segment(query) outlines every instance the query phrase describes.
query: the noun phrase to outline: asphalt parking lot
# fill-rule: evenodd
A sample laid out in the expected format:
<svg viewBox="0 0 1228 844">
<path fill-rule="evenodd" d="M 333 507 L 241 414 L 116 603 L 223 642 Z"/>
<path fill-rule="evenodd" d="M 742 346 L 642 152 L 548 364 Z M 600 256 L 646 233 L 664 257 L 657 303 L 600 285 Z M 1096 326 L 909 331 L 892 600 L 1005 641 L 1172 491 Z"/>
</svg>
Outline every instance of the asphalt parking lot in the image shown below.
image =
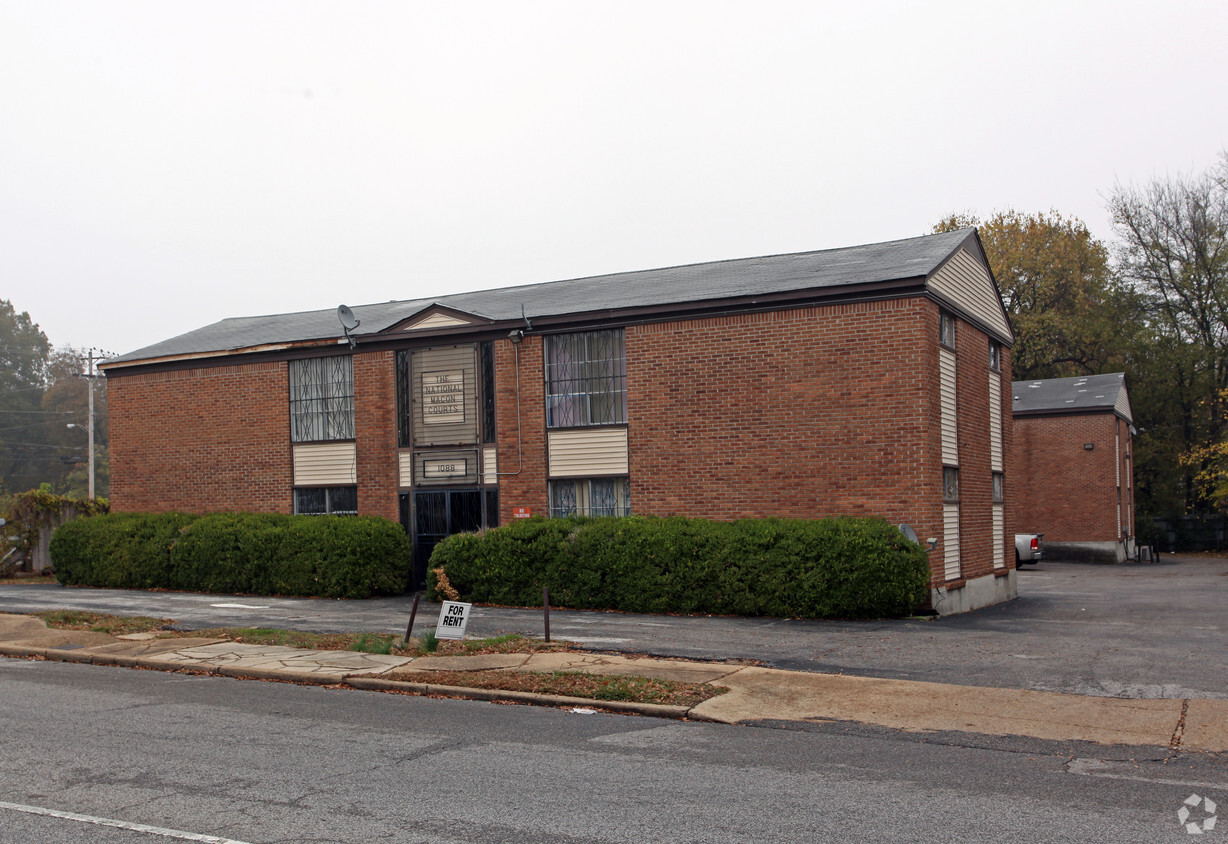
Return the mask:
<svg viewBox="0 0 1228 844">
<path fill-rule="evenodd" d="M 1164 556 L 1159 563 L 1114 566 L 1044 561 L 1018 573 L 1019 599 L 972 613 L 929 620 L 818 621 L 551 610 L 551 634 L 601 649 L 703 659 L 751 659 L 782 668 L 879 677 L 1132 698 L 1228 697 L 1228 556 Z M 218 626 L 268 626 L 324 632 L 365 631 L 404 633 L 413 599 L 409 596 L 353 601 L 68 588 L 55 585 L 0 585 L 0 613 L 69 608 L 173 618 L 182 630 Z M 542 635 L 542 610 L 475 607 L 468 632 L 476 636 L 508 632 Z M 415 629 L 435 624 L 438 606 L 422 602 Z"/>
</svg>

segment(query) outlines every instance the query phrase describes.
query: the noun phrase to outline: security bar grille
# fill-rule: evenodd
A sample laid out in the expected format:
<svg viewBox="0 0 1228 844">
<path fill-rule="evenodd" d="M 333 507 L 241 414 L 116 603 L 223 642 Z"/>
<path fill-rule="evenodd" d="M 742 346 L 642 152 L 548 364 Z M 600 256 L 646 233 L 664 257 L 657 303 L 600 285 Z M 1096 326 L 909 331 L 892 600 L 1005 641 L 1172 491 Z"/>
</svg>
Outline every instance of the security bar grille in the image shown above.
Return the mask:
<svg viewBox="0 0 1228 844">
<path fill-rule="evenodd" d="M 623 478 L 604 478 L 551 481 L 549 485 L 551 517 L 562 517 L 575 515 L 588 516 L 627 516 L 631 515 L 630 504 L 629 479 Z"/>
<path fill-rule="evenodd" d="M 354 416 L 352 360 L 349 356 L 337 356 L 290 361 L 290 406 L 292 442 L 307 442 L 354 439 Z"/>
<path fill-rule="evenodd" d="M 546 340 L 547 423 L 550 428 L 579 427 L 625 423 L 627 419 L 626 368 L 623 331 L 619 329 L 550 336 Z"/>
</svg>

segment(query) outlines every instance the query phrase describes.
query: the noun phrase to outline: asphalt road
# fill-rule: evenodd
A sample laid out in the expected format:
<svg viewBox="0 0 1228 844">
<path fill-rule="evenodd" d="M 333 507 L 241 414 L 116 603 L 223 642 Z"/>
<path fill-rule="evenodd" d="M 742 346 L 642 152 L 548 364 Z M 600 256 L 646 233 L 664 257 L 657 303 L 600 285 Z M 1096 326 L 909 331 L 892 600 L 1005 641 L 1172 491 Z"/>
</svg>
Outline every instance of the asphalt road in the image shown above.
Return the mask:
<svg viewBox="0 0 1228 844">
<path fill-rule="evenodd" d="M 929 620 L 823 621 L 551 611 L 551 635 L 602 649 L 704 659 L 752 659 L 783 668 L 882 677 L 1135 698 L 1228 697 L 1228 557 L 1165 557 L 1157 564 L 1102 565 L 1044 562 L 1019 572 L 1019 599 L 972 613 Z M 43 609 L 72 608 L 173 618 L 183 630 L 215 626 L 266 626 L 327 632 L 346 631 L 404 632 L 412 600 L 408 597 L 347 601 L 66 588 L 55 585 L 0 586 L 0 612 L 28 612 Z M 475 606 L 469 630 L 474 636 L 511 632 L 542 635 L 542 611 Z M 438 605 L 423 603 L 416 624 L 419 631 L 436 622 Z"/>
<path fill-rule="evenodd" d="M 1169 758 L 1164 750 L 1107 748 L 949 734 L 913 735 L 831 724 L 808 730 L 778 730 L 638 718 L 61 663 L 0 658 L 0 769 L 5 787 L 0 810 L 0 841 L 121 843 L 226 838 L 241 842 L 540 842 L 564 844 L 607 842 L 1068 841 L 1189 841 L 1176 813 L 1193 793 L 1228 807 L 1228 770 L 1221 759 L 1193 754 Z M 163 835 L 96 825 L 102 820 L 159 828 Z"/>
</svg>

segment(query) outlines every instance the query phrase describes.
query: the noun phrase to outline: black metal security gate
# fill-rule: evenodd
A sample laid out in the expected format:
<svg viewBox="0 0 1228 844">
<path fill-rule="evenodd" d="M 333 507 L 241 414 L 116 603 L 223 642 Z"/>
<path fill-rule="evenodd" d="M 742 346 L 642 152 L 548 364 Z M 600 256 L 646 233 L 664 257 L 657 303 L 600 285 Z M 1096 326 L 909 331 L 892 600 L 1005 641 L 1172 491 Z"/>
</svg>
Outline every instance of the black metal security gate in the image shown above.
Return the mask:
<svg viewBox="0 0 1228 844">
<path fill-rule="evenodd" d="M 413 571 L 413 587 L 419 587 L 425 584 L 428 561 L 436 544 L 445 537 L 456 533 L 477 531 L 485 527 L 498 526 L 497 490 L 468 489 L 464 490 L 431 490 L 400 494 L 400 516 L 402 523 L 414 538 Z"/>
</svg>

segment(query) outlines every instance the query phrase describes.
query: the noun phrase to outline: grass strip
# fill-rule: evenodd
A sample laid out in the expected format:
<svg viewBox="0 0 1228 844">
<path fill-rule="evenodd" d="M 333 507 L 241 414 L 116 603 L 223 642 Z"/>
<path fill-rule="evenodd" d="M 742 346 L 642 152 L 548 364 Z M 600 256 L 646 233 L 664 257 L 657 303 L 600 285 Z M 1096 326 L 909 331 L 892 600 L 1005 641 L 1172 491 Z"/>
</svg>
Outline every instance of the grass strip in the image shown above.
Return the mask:
<svg viewBox="0 0 1228 844">
<path fill-rule="evenodd" d="M 419 656 L 422 652 L 417 641 L 412 641 L 406 646 L 401 637 L 394 634 L 372 633 L 320 633 L 269 628 L 244 628 L 222 627 L 183 631 L 166 629 L 176 622 L 172 619 L 144 617 L 129 617 L 76 610 L 54 610 L 30 613 L 45 621 L 52 629 L 85 630 L 116 635 L 156 631 L 160 638 L 213 638 L 248 644 L 267 645 L 316 650 L 348 650 L 360 652 L 406 656 Z M 574 644 L 566 642 L 545 642 L 518 634 L 503 634 L 495 637 L 460 641 L 441 640 L 434 654 L 441 656 L 555 652 L 576 650 Z"/>
<path fill-rule="evenodd" d="M 0 585 L 46 585 L 59 583 L 53 574 L 26 574 L 19 575 L 0 577 Z"/>
<path fill-rule="evenodd" d="M 171 619 L 162 619 L 142 616 L 128 617 L 76 610 L 53 610 L 35 612 L 30 614 L 44 620 L 49 628 L 57 629 L 90 631 L 113 635 L 122 635 L 155 631 L 159 631 L 175 622 Z"/>
<path fill-rule="evenodd" d="M 728 691 L 726 687 L 681 682 L 626 675 L 607 675 L 568 671 L 541 672 L 498 670 L 468 671 L 443 671 L 426 670 L 399 673 L 395 676 L 398 681 L 468 688 L 527 692 L 611 701 L 625 701 L 690 707 Z"/>
</svg>

